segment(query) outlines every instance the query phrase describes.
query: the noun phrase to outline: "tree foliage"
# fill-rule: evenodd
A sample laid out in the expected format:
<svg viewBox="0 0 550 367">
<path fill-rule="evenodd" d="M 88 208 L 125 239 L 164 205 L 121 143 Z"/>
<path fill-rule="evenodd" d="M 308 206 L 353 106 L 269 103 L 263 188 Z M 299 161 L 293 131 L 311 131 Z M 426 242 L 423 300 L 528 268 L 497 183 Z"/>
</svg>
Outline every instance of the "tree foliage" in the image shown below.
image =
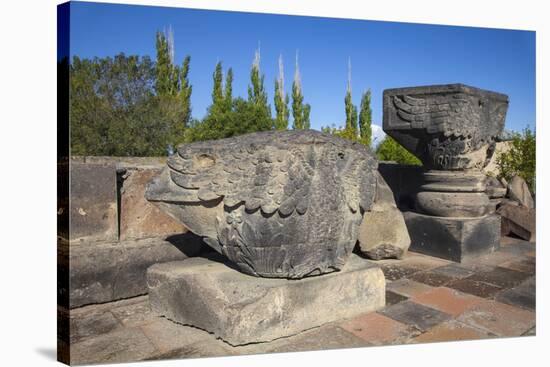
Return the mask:
<svg viewBox="0 0 550 367">
<path fill-rule="evenodd" d="M 274 122 L 274 128 L 277 130 L 285 130 L 288 128 L 289 116 L 289 108 L 288 110 L 289 98 L 286 94 L 284 88 L 284 76 L 282 56 L 279 56 L 279 77 L 275 81 L 274 103 L 275 107 L 276 115 Z"/>
<path fill-rule="evenodd" d="M 303 101 L 304 99 L 302 89 L 301 77 L 299 69 L 298 61 L 296 57 L 296 62 L 294 79 L 292 87 L 292 103 L 293 125 L 293 129 L 310 129 L 310 114 L 311 108 L 309 104 L 304 104 Z"/>
<path fill-rule="evenodd" d="M 499 169 L 499 178 L 503 178 L 510 180 L 513 176 L 518 175 L 522 177 L 526 182 L 531 192 L 535 193 L 536 187 L 536 132 L 527 127 L 522 133 L 515 133 L 512 138 L 509 150 L 498 154 L 496 158 L 497 165 Z"/>
<path fill-rule="evenodd" d="M 264 78 L 259 72 L 259 64 L 254 63 L 251 70 L 251 83 L 248 89 L 248 99 L 238 98 L 232 99 L 232 89 L 233 71 L 229 69 L 225 78 L 225 87 L 223 83 L 223 72 L 221 63 L 218 63 L 213 74 L 213 84 L 212 103 L 208 108 L 207 113 L 202 121 L 194 120 L 185 134 L 185 141 L 190 142 L 226 138 L 251 132 L 271 130 L 273 126 L 273 120 L 271 116 L 271 109 L 267 102 L 267 96 L 263 83 Z"/>
<path fill-rule="evenodd" d="M 70 112 L 71 134 L 71 155 L 143 156 L 148 155 L 165 155 L 169 145 L 183 140 L 183 132 L 181 122 L 184 117 L 178 101 L 173 98 L 164 98 L 156 95 L 154 90 L 156 69 L 153 62 L 147 57 L 129 56 L 120 54 L 112 58 L 81 59 L 75 56 L 70 66 Z"/>
<path fill-rule="evenodd" d="M 172 64 L 173 55 L 168 41 L 163 33 L 158 32 L 156 36 L 157 56 L 156 64 L 149 57 L 127 56 L 122 53 L 114 57 L 83 59 L 75 56 L 70 66 L 70 95 L 71 155 L 103 155 L 126 156 L 166 155 L 185 139 L 185 129 L 191 119 L 191 101 L 192 87 L 189 82 L 190 56 L 185 57 L 181 68 Z"/>
<path fill-rule="evenodd" d="M 361 143 L 370 147 L 372 142 L 372 120 L 371 97 L 371 93 L 370 89 L 363 93 L 361 100 L 359 116 L 359 125 L 360 139 Z"/>
<path fill-rule="evenodd" d="M 388 135 L 384 139 L 378 146 L 376 150 L 376 154 L 379 160 L 384 161 L 394 161 L 401 164 L 418 165 L 422 164 L 420 160 L 408 151 L 403 147 L 395 140 Z"/>
</svg>

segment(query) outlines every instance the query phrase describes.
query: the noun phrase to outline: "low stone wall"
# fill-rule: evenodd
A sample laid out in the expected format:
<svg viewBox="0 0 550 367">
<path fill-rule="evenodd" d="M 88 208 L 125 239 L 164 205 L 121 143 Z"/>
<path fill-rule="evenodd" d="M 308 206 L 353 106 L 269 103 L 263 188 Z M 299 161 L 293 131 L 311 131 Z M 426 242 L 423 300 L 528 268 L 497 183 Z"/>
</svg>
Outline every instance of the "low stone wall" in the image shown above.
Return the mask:
<svg viewBox="0 0 550 367">
<path fill-rule="evenodd" d="M 166 159 L 153 157 L 72 157 L 68 166 L 61 167 L 60 174 L 69 174 L 70 189 L 69 200 L 59 200 L 58 265 L 60 294 L 69 308 L 133 297 L 147 293 L 145 274 L 148 267 L 157 263 L 180 260 L 197 255 L 204 245 L 200 238 L 188 232 L 187 228 L 147 201 L 144 196 L 146 184 L 164 167 Z"/>
</svg>

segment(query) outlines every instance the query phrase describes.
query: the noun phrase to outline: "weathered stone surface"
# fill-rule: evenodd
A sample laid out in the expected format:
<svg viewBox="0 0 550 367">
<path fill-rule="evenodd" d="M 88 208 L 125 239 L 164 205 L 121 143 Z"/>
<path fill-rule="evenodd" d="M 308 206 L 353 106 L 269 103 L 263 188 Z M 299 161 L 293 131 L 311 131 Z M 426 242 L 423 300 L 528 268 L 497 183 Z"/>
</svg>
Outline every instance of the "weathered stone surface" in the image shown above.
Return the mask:
<svg viewBox="0 0 550 367">
<path fill-rule="evenodd" d="M 159 239 L 148 239 L 115 243 L 87 245 L 69 245 L 69 264 L 58 264 L 58 266 L 71 266 L 68 270 L 70 287 L 69 294 L 71 308 L 89 304 L 106 302 L 135 296 L 147 293 L 147 289 L 145 276 L 147 268 L 153 264 L 184 259 L 198 253 L 202 245 L 201 241 L 194 236 L 185 234 L 179 237 L 171 238 L 172 243 L 168 241 Z"/>
<path fill-rule="evenodd" d="M 499 176 L 500 172 L 499 166 L 497 164 L 497 158 L 500 154 L 508 152 L 512 146 L 510 141 L 501 141 L 496 143 L 495 150 L 488 164 L 483 168 L 483 172 L 487 173 L 489 175 L 495 177 Z M 502 132 L 505 133 L 505 131 Z"/>
<path fill-rule="evenodd" d="M 508 106 L 508 96 L 460 84 L 441 85 L 392 89 L 385 90 L 383 96 L 384 111 L 383 116 L 383 128 L 386 133 L 394 138 L 408 150 L 419 158 L 427 169 L 446 170 L 481 169 L 488 163 L 493 154 L 496 142 L 500 139 Z"/>
<path fill-rule="evenodd" d="M 425 254 L 458 262 L 487 253 L 493 252 L 499 248 L 500 242 L 500 218 L 496 215 L 489 215 L 477 218 L 457 218 L 437 217 L 411 212 L 403 213 L 408 230 L 411 237 L 411 250 Z"/>
<path fill-rule="evenodd" d="M 503 198 L 507 193 L 507 186 L 503 185 L 501 181 L 494 177 L 489 176 L 487 179 L 487 191 L 486 189 L 487 194 L 491 199 L 496 198 Z"/>
<path fill-rule="evenodd" d="M 71 163 L 70 168 L 70 232 L 69 237 L 71 241 L 85 241 L 89 243 L 95 241 L 118 241 L 118 220 L 116 171 L 114 165 L 88 164 Z"/>
<path fill-rule="evenodd" d="M 502 235 L 506 235 L 513 233 L 521 238 L 534 243 L 536 239 L 536 210 L 520 205 L 516 205 L 505 203 L 500 206 L 497 212 L 501 217 L 501 224 L 502 226 L 501 231 Z"/>
<path fill-rule="evenodd" d="M 260 279 L 241 273 L 232 267 L 230 262 L 222 263 L 223 259 L 218 255 L 215 259 L 195 258 L 152 266 L 147 273 L 150 299 L 153 311 L 179 323 L 194 326 L 208 331 L 233 345 L 239 345 L 257 342 L 263 342 L 290 335 L 330 322 L 378 309 L 384 306 L 385 298 L 385 282 L 383 274 L 379 268 L 355 255 L 351 256 L 345 267 L 341 271 L 317 277 L 310 277 L 300 280 L 274 279 Z"/>
<path fill-rule="evenodd" d="M 146 184 L 155 176 L 159 173 L 161 169 L 145 169 L 135 170 L 126 171 L 121 192 L 120 236 L 120 240 L 137 239 L 155 237 L 165 237 L 170 235 L 179 234 L 187 232 L 187 228 L 177 220 L 169 216 L 154 205 L 145 199 L 145 192 Z"/>
<path fill-rule="evenodd" d="M 407 251 L 411 241 L 408 232 L 402 213 L 397 207 L 391 190 L 379 173 L 377 177 L 376 198 L 370 212 L 365 212 L 363 218 L 359 231 L 359 243 L 360 251 L 371 259 L 378 260 L 386 258 L 402 258 Z"/>
<path fill-rule="evenodd" d="M 168 167 L 148 186 L 146 197 L 186 225 L 192 232 L 204 237 L 208 244 L 235 263 L 241 271 L 257 276 L 287 278 L 300 278 L 334 271 L 342 268 L 355 246 L 363 212 L 371 209 L 375 194 L 377 162 L 368 148 L 360 144 L 319 132 L 308 130 L 252 133 L 234 138 L 202 142 L 179 146 L 177 153 L 168 159 Z"/>
<path fill-rule="evenodd" d="M 383 130 L 421 160 L 427 171 L 423 175 L 425 181 L 416 197 L 415 210 L 421 214 L 409 212 L 405 218 L 412 241 L 411 249 L 460 262 L 464 257 L 492 251 L 498 244 L 497 238 L 500 227 L 493 215 L 497 203 L 488 198 L 486 186 L 486 174 L 481 171 L 489 162 L 494 153 L 496 142 L 501 140 L 508 104 L 508 96 L 459 84 L 404 88 L 385 90 L 383 98 Z"/>
<path fill-rule="evenodd" d="M 416 196 L 424 180 L 423 177 L 424 170 L 423 166 L 398 164 L 394 162 L 379 162 L 378 170 L 392 191 L 398 208 L 403 211 L 414 209 L 414 204 Z"/>
<path fill-rule="evenodd" d="M 535 207 L 535 204 L 527 184 L 524 179 L 519 176 L 514 176 L 511 180 L 508 185 L 508 196 L 509 198 L 518 202 L 522 205 L 526 207 L 531 209 Z"/>
<path fill-rule="evenodd" d="M 139 361 L 159 353 L 140 328 L 127 328 L 114 331 L 110 333 L 104 334 L 98 337 L 89 339 L 76 343 L 71 346 L 70 356 L 71 364 L 111 363 L 132 362 Z"/>
</svg>

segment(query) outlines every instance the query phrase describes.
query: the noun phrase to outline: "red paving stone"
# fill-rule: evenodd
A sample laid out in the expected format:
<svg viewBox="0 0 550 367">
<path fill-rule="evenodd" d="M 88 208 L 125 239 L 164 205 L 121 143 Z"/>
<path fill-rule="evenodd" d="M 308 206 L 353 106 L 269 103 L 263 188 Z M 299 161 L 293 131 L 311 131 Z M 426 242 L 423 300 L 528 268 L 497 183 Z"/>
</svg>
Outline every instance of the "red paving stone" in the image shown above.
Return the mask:
<svg viewBox="0 0 550 367">
<path fill-rule="evenodd" d="M 444 287 L 439 287 L 426 292 L 418 294 L 411 298 L 411 301 L 427 306 L 446 313 L 456 317 L 474 306 L 484 301 L 484 299 L 471 295 L 465 294 L 456 290 Z"/>
<path fill-rule="evenodd" d="M 387 284 L 386 287 L 387 290 L 407 297 L 412 297 L 416 295 L 433 289 L 431 286 L 418 282 L 408 279 L 400 279 Z"/>
<path fill-rule="evenodd" d="M 493 337 L 490 333 L 472 327 L 454 320 L 449 320 L 451 321 L 444 322 L 434 327 L 421 335 L 416 337 L 411 340 L 412 343 L 425 343 L 434 342 L 457 341 L 483 339 Z"/>
<path fill-rule="evenodd" d="M 363 315 L 343 323 L 340 327 L 369 343 L 374 345 L 393 344 L 398 344 L 403 343 L 409 338 L 418 334 L 416 330 L 407 325 L 375 312 Z"/>
<path fill-rule="evenodd" d="M 519 308 L 494 301 L 486 301 L 475 306 L 465 312 L 456 319 L 464 323 L 479 329 L 482 329 L 502 337 L 519 336 L 523 334 L 535 326 L 536 320 L 535 313 L 528 311 Z"/>
</svg>

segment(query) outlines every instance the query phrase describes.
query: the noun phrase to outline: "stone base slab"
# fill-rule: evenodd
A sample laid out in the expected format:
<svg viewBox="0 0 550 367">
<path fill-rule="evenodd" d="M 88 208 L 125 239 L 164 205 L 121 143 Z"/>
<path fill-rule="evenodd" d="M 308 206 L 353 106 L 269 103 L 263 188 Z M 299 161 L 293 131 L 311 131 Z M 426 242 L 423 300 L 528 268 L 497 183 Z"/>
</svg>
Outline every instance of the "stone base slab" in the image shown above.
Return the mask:
<svg viewBox="0 0 550 367">
<path fill-rule="evenodd" d="M 203 243 L 199 237 L 187 233 L 182 235 L 172 236 L 166 239 L 156 238 L 109 243 L 77 244 L 59 243 L 58 248 L 58 292 L 61 297 L 70 301 L 67 307 L 73 308 L 90 304 L 110 302 L 116 300 L 133 297 L 147 293 L 146 278 L 146 270 L 152 265 L 158 263 L 183 260 L 191 256 L 196 256 L 201 250 Z"/>
<path fill-rule="evenodd" d="M 212 333 L 234 346 L 269 341 L 282 337 L 293 335 L 320 325 L 382 308 L 385 304 L 385 278 L 380 268 L 353 253 L 344 268 L 338 272 L 295 280 L 252 277 L 236 270 L 220 256 L 213 256 L 209 258 L 191 258 L 186 260 L 154 265 L 148 269 L 147 276 L 151 306 L 153 311 L 181 324 L 194 326 Z"/>
<path fill-rule="evenodd" d="M 457 262 L 462 262 L 473 257 L 493 252 L 499 248 L 500 240 L 500 217 L 494 214 L 481 217 L 470 218 L 462 217 L 439 217 L 426 215 L 413 212 L 404 212 L 404 217 L 411 239 L 410 250 L 421 253 Z"/>
</svg>

